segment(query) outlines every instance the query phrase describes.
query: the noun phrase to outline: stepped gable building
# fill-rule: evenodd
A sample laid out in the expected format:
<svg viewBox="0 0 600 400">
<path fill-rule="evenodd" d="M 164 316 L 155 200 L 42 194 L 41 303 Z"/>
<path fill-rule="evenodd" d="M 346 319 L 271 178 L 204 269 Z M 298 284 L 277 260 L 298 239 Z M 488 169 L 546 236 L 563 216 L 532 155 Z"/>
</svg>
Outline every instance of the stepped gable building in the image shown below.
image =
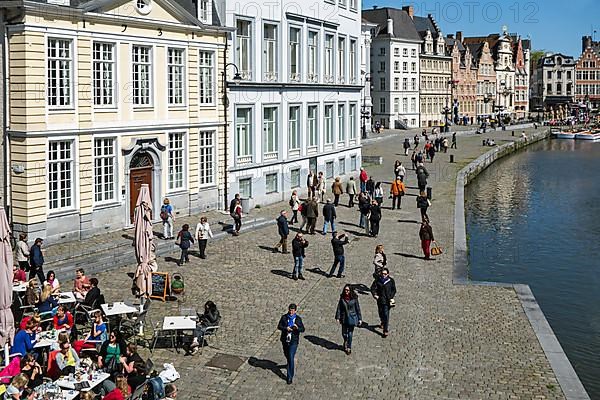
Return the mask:
<svg viewBox="0 0 600 400">
<path fill-rule="evenodd" d="M 596 109 L 600 108 L 600 41 L 593 41 L 591 36 L 582 36 L 582 52 L 576 63 L 576 101 L 581 103 L 589 109 Z"/>
<path fill-rule="evenodd" d="M 493 101 L 496 95 L 496 74 L 494 68 L 494 61 L 488 43 L 486 41 L 476 44 L 469 44 L 466 46 L 470 49 L 474 62 L 474 64 L 477 68 L 476 105 L 476 120 L 479 123 L 491 117 L 493 113 L 492 109 Z"/>
<path fill-rule="evenodd" d="M 471 124 L 475 122 L 476 118 L 476 107 L 477 67 L 474 62 L 470 47 L 465 45 L 462 32 L 458 31 L 456 35 L 448 34 L 445 40 L 452 58 L 452 80 L 455 82 L 453 90 L 453 102 L 452 111 L 454 123 Z"/>
<path fill-rule="evenodd" d="M 448 53 L 444 35 L 433 17 L 430 13 L 427 17 L 413 16 L 415 26 L 423 41 L 420 50 L 420 104 L 421 116 L 420 125 L 424 127 L 440 126 L 445 123 L 446 113 L 446 107 L 448 120 L 452 121 L 451 105 L 452 79 L 452 58 Z"/>
<path fill-rule="evenodd" d="M 401 9 L 391 8 L 377 8 L 362 11 L 363 17 L 377 25 L 372 31 L 371 60 L 371 71 L 373 107 L 373 122 L 380 122 L 384 128 L 414 128 L 420 126 L 420 91 L 419 87 L 420 65 L 420 54 L 423 40 L 416 28 L 413 20 L 414 16 L 414 9 L 411 5 Z"/>
<path fill-rule="evenodd" d="M 574 102 L 575 96 L 575 90 L 576 62 L 573 57 L 558 53 L 550 53 L 538 60 L 536 67 L 533 71 L 532 84 L 532 95 L 531 104 L 534 111 L 542 111 L 549 113 L 560 108 L 566 109 Z"/>
<path fill-rule="evenodd" d="M 141 185 L 148 184 L 153 205 L 153 219 L 158 220 L 163 198 L 169 197 L 177 214 L 185 215 L 223 204 L 224 123 L 222 101 L 218 86 L 218 71 L 223 71 L 227 30 L 205 2 L 195 3 L 190 0 L 62 0 L 42 1 L 18 0 L 0 3 L 7 44 L 2 58 L 6 59 L 9 84 L 8 124 L 10 165 L 10 203 L 15 233 L 26 232 L 29 236 L 46 238 L 48 242 L 81 238 L 107 231 L 132 226 L 135 205 Z"/>
<path fill-rule="evenodd" d="M 276 2 L 264 0 L 245 2 L 229 0 L 214 0 L 215 9 L 224 25 L 235 29 L 228 41 L 228 54 L 225 78 L 229 90 L 228 97 L 227 121 L 229 144 L 226 161 L 228 200 L 240 192 L 241 198 L 250 198 L 250 206 L 277 202 L 288 199 L 292 190 L 306 187 L 306 178 L 309 171 L 323 171 L 328 179 L 356 174 L 361 165 L 361 146 L 360 123 L 363 89 L 367 75 L 361 76 L 360 63 L 362 32 L 361 4 L 360 0 L 301 2 L 286 0 Z"/>
</svg>

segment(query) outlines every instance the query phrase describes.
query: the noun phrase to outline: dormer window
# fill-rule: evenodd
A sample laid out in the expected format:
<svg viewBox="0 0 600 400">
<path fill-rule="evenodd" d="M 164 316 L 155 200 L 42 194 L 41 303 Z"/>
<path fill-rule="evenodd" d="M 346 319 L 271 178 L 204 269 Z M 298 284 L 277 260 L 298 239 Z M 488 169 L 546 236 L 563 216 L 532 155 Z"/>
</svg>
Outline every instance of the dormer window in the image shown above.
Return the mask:
<svg viewBox="0 0 600 400">
<path fill-rule="evenodd" d="M 136 6 L 137 10 L 140 14 L 147 15 L 151 10 L 151 0 L 136 0 Z"/>
<path fill-rule="evenodd" d="M 198 19 L 202 22 L 207 23 L 209 22 L 210 0 L 199 0 Z"/>
</svg>

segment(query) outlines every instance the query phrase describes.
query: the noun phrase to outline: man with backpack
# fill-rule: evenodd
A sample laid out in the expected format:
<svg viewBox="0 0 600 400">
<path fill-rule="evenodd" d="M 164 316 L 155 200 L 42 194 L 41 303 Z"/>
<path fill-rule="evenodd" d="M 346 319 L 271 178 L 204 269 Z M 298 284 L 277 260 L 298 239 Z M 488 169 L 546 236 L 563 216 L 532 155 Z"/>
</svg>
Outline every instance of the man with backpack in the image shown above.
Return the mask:
<svg viewBox="0 0 600 400">
<path fill-rule="evenodd" d="M 173 214 L 173 208 L 170 204 L 170 200 L 167 198 L 165 198 L 160 212 L 160 216 L 163 223 L 163 239 L 173 239 L 174 237 L 173 232 L 173 228 L 175 220 Z"/>
</svg>

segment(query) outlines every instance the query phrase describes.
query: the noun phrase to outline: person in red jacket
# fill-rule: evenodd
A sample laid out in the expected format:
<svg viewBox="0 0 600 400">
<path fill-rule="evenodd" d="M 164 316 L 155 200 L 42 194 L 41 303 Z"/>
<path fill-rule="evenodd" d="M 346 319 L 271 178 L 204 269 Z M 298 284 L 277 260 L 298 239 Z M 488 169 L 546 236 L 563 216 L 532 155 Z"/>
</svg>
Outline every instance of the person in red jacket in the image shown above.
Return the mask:
<svg viewBox="0 0 600 400">
<path fill-rule="evenodd" d="M 131 393 L 130 389 L 127 383 L 127 379 L 122 375 L 117 375 L 115 382 L 116 388 L 110 391 L 107 395 L 103 397 L 103 400 L 123 400 L 128 399 Z"/>
<path fill-rule="evenodd" d="M 67 310 L 65 306 L 59 305 L 57 309 L 57 313 L 53 318 L 53 323 L 54 329 L 59 330 L 67 330 L 69 333 L 73 326 L 73 317 L 71 313 Z"/>
<path fill-rule="evenodd" d="M 361 167 L 360 169 L 360 173 L 359 177 L 360 181 L 360 189 L 362 193 L 366 192 L 366 183 L 368 179 L 368 175 L 365 169 Z"/>
</svg>

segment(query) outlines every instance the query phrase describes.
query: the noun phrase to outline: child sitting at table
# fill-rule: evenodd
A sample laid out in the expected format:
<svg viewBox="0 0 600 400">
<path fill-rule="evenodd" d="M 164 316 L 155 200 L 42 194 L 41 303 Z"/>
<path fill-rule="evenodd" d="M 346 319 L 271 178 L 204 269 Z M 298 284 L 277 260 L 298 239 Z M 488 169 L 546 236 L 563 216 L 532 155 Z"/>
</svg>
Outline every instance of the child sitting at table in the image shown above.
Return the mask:
<svg viewBox="0 0 600 400">
<path fill-rule="evenodd" d="M 96 348 L 97 345 L 102 343 L 107 340 L 107 328 L 105 323 L 102 318 L 102 314 L 99 310 L 94 313 L 94 322 L 91 330 L 84 340 L 79 340 L 74 342 L 73 347 L 78 354 L 85 348 Z"/>
</svg>

